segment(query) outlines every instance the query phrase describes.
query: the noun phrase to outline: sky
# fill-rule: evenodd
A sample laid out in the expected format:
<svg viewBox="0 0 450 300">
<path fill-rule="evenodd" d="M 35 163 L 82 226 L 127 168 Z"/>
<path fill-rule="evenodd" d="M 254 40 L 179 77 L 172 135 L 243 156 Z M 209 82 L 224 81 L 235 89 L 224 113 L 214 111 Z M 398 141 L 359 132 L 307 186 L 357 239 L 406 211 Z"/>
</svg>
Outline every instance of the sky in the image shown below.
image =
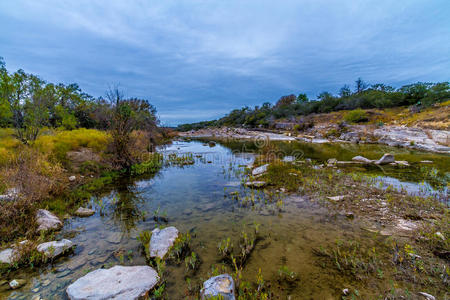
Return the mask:
<svg viewBox="0 0 450 300">
<path fill-rule="evenodd" d="M 155 105 L 163 126 L 219 118 L 234 108 L 259 105 L 265 102 L 275 102 L 283 95 L 303 93 L 314 99 L 321 91 L 335 93 L 345 84 L 352 85 L 359 76 L 369 83 L 386 83 L 396 87 L 417 81 L 432 82 L 450 81 L 450 4 L 448 0 L 367 1 L 359 0 L 281 0 L 277 1 L 257 0 L 136 0 L 118 1 L 81 0 L 73 1 L 53 0 L 0 0 L 0 52 L 9 71 L 23 69 L 53 83 L 78 83 L 84 92 L 96 97 L 103 96 L 110 85 L 119 85 L 126 96 L 143 98 Z"/>
</svg>

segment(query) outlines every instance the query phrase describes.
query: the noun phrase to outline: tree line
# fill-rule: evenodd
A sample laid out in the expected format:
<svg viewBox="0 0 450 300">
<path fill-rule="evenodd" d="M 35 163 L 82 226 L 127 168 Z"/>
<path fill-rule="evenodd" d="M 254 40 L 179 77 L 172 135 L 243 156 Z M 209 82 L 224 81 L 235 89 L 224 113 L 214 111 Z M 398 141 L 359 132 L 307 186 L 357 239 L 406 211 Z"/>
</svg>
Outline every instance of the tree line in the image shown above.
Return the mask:
<svg viewBox="0 0 450 300">
<path fill-rule="evenodd" d="M 28 144 L 36 140 L 38 136 L 44 128 L 56 128 L 66 130 L 81 128 L 108 130 L 113 138 L 109 149 L 115 160 L 114 164 L 121 168 L 129 169 L 136 161 L 133 157 L 131 145 L 133 131 L 138 130 L 146 133 L 146 139 L 149 143 L 149 148 L 153 148 L 155 143 L 154 138 L 158 128 L 159 121 L 156 115 L 156 109 L 147 99 L 131 98 L 125 98 L 122 92 L 116 87 L 110 88 L 104 97 L 95 98 L 83 92 L 77 84 L 55 84 L 47 82 L 36 75 L 27 73 L 21 69 L 15 72 L 8 72 L 4 61 L 0 56 L 0 127 L 7 128 L 14 128 L 15 136 L 24 144 Z"/>
<path fill-rule="evenodd" d="M 119 114 L 127 121 L 128 129 L 149 129 L 155 127 L 158 123 L 155 107 L 150 104 L 148 100 L 135 98 L 124 98 L 123 94 L 116 88 L 112 88 L 106 93 L 106 97 L 95 98 L 88 94 L 83 92 L 76 83 L 66 85 L 61 83 L 55 84 L 47 82 L 35 75 L 27 73 L 21 69 L 11 73 L 7 71 L 4 60 L 0 57 L 0 127 L 11 127 L 15 129 L 17 137 L 25 143 L 36 139 L 41 129 L 45 127 L 58 128 L 69 130 L 79 128 L 109 129 L 114 128 Z"/>
<path fill-rule="evenodd" d="M 246 106 L 240 109 L 233 110 L 225 116 L 217 120 L 199 122 L 179 125 L 177 129 L 182 131 L 193 130 L 214 126 L 251 127 L 269 127 L 273 126 L 275 120 L 285 118 L 292 119 L 298 116 L 303 116 L 316 113 L 328 113 L 333 111 L 358 109 L 387 108 L 413 105 L 419 108 L 431 106 L 436 103 L 444 102 L 450 99 L 450 89 L 449 82 L 431 83 L 425 83 L 421 82 L 405 85 L 399 88 L 395 88 L 391 86 L 379 83 L 370 85 L 360 78 L 355 81 L 354 89 L 352 90 L 349 85 L 344 85 L 339 91 L 336 96 L 328 92 L 323 92 L 318 95 L 316 99 L 309 99 L 306 94 L 301 93 L 297 96 L 293 94 L 281 97 L 274 105 L 270 102 L 266 102 L 259 106 L 252 108 Z"/>
</svg>

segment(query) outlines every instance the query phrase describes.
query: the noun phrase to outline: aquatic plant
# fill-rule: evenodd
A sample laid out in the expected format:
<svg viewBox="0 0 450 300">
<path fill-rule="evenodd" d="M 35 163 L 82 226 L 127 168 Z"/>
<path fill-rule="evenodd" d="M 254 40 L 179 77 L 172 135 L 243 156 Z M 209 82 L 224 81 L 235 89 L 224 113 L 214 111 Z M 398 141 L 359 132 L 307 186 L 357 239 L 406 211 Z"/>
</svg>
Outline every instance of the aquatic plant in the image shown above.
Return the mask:
<svg viewBox="0 0 450 300">
<path fill-rule="evenodd" d="M 228 238 L 224 239 L 219 243 L 218 248 L 219 254 L 220 254 L 222 259 L 230 259 L 231 257 L 232 252 L 233 248 L 233 243 L 232 245 L 230 237 L 226 237 Z"/>
<path fill-rule="evenodd" d="M 160 211 L 160 206 L 158 206 L 157 210 L 154 210 L 153 213 L 154 216 L 153 217 L 154 220 L 159 223 L 162 222 L 168 223 L 167 222 L 169 221 L 167 216 L 167 212 L 165 211 L 164 210 L 161 214 Z"/>
<path fill-rule="evenodd" d="M 314 249 L 314 253 L 318 256 L 328 258 L 330 263 L 339 271 L 357 278 L 366 277 L 372 273 L 374 273 L 378 270 L 382 270 L 383 264 L 376 247 L 370 247 L 364 246 L 356 241 L 351 241 L 345 242 L 338 240 L 333 248 L 326 249 L 320 246 L 318 249 Z"/>
<path fill-rule="evenodd" d="M 278 277 L 279 281 L 283 282 L 287 282 L 289 284 L 294 284 L 298 279 L 298 275 L 297 273 L 290 270 L 287 265 L 282 265 L 278 270 Z"/>
<path fill-rule="evenodd" d="M 162 154 L 157 153 L 153 153 L 148 155 L 148 158 L 144 161 L 140 163 L 134 164 L 131 167 L 131 175 L 135 176 L 137 175 L 141 175 L 149 173 L 154 173 L 158 171 L 162 166 Z"/>
<path fill-rule="evenodd" d="M 137 238 L 143 246 L 145 254 L 147 258 L 151 258 L 150 257 L 149 245 L 151 240 L 152 232 L 148 230 L 143 230 L 145 231 L 140 232 L 138 237 Z"/>
<path fill-rule="evenodd" d="M 191 254 L 191 255 L 185 257 L 185 264 L 187 271 L 192 270 L 192 271 L 196 271 L 200 265 L 200 260 L 196 253 L 192 251 Z"/>
<path fill-rule="evenodd" d="M 167 164 L 173 166 L 178 166 L 183 167 L 181 166 L 191 165 L 195 163 L 195 161 L 192 153 L 188 153 L 181 155 L 176 154 L 178 153 L 172 153 L 168 155 L 166 161 Z"/>
<path fill-rule="evenodd" d="M 174 242 L 174 243 L 171 249 L 168 254 L 168 259 L 171 260 L 175 261 L 176 263 L 180 263 L 182 258 L 187 254 L 190 246 L 191 237 L 189 233 L 180 233 Z"/>
<path fill-rule="evenodd" d="M 165 283 L 164 283 L 160 285 L 160 286 L 153 290 L 152 295 L 149 297 L 152 299 L 162 299 L 164 297 L 165 287 Z"/>
</svg>

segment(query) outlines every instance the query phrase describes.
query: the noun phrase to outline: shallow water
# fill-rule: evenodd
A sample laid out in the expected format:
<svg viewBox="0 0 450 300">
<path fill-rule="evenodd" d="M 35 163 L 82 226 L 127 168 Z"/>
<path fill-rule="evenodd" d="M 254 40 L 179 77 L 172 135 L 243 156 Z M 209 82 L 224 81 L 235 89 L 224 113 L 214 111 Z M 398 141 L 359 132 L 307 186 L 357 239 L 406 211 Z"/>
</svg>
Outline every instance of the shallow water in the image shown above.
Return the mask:
<svg viewBox="0 0 450 300">
<path fill-rule="evenodd" d="M 57 259 L 54 263 L 35 270 L 19 270 L 1 279 L 25 278 L 29 283 L 18 291 L 0 292 L 0 298 L 19 299 L 29 299 L 38 294 L 44 299 L 66 299 L 65 290 L 68 285 L 91 270 L 116 264 L 139 265 L 147 263 L 137 238 L 141 231 L 154 229 L 157 225 L 153 218 L 153 212 L 158 209 L 167 214 L 170 226 L 175 226 L 182 232 L 190 232 L 192 236 L 191 249 L 197 253 L 202 262 L 196 274 L 186 273 L 185 264 L 167 266 L 167 299 L 185 299 L 186 284 L 185 275 L 199 283 L 208 278 L 211 266 L 220 264 L 216 246 L 223 239 L 230 237 L 236 244 L 241 231 L 252 232 L 254 223 L 260 224 L 260 239 L 242 273 L 247 281 L 255 281 L 259 268 L 265 280 L 272 282 L 272 290 L 283 299 L 290 295 L 292 299 L 338 299 L 344 287 L 358 288 L 362 294 L 371 296 L 378 295 L 380 291 L 389 290 L 388 279 L 367 286 L 349 277 L 342 276 L 331 270 L 324 269 L 313 254 L 312 249 L 333 244 L 338 240 L 358 240 L 363 243 L 373 240 L 373 234 L 362 229 L 366 225 L 357 219 L 353 220 L 332 213 L 325 208 L 299 197 L 283 197 L 283 207 L 280 213 L 275 203 L 242 207 L 229 197 L 224 197 L 233 191 L 248 192 L 240 185 L 239 166 L 253 162 L 252 148 L 244 143 L 226 143 L 213 147 L 195 141 L 191 142 L 175 142 L 161 152 L 193 153 L 198 156 L 194 165 L 165 167 L 155 176 L 140 178 L 130 181 L 121 181 L 90 202 L 97 212 L 94 216 L 87 218 L 73 218 L 66 220 L 63 230 L 57 234 L 57 238 L 69 238 L 78 246 L 71 256 Z M 290 143 L 278 143 L 288 156 L 300 148 L 304 157 L 321 161 L 333 157 L 343 160 L 351 159 L 362 148 L 350 149 L 351 144 L 339 149 L 319 147 Z M 396 158 L 414 161 L 429 159 L 434 161 L 439 174 L 447 174 L 449 165 L 447 156 L 417 153 L 385 147 L 364 149 L 367 158 L 378 158 L 382 153 L 395 151 Z M 299 280 L 295 286 L 286 286 L 277 282 L 277 272 L 282 265 L 299 274 Z M 401 182 L 408 182 L 416 186 L 421 180 L 414 180 L 415 175 L 400 169 L 388 168 L 383 178 L 395 178 Z M 379 176 L 378 171 L 360 169 L 365 173 Z"/>
</svg>

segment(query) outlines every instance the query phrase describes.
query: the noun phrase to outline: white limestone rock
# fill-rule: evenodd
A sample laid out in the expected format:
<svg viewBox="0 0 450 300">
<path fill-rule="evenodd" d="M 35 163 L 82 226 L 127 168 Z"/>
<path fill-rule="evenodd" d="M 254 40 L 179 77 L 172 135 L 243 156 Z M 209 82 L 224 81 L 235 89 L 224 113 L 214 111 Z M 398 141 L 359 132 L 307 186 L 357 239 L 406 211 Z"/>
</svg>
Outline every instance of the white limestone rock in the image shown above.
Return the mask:
<svg viewBox="0 0 450 300">
<path fill-rule="evenodd" d="M 179 234 L 179 231 L 174 227 L 173 226 L 162 229 L 157 228 L 153 230 L 149 246 L 150 254 L 151 257 L 158 257 L 163 259 L 164 257 L 173 245 L 175 241 Z"/>
<path fill-rule="evenodd" d="M 375 162 L 375 164 L 379 165 L 383 165 L 393 163 L 395 162 L 395 159 L 393 155 L 389 153 L 385 153 L 380 159 Z"/>
<path fill-rule="evenodd" d="M 63 224 L 59 218 L 47 210 L 41 209 L 39 209 L 36 214 L 36 219 L 38 226 L 39 224 L 37 231 L 39 231 L 56 230 L 61 228 Z"/>
<path fill-rule="evenodd" d="M 86 300 L 84 299 L 95 300 L 111 299 L 120 300 L 129 300 L 140 299 L 146 297 L 148 293 L 159 281 L 159 277 L 156 271 L 152 268 L 148 266 L 115 266 L 109 269 L 97 269 L 78 279 L 67 288 L 66 292 L 70 300 Z"/>
<path fill-rule="evenodd" d="M 201 291 L 201 299 L 204 300 L 214 297 L 222 297 L 219 299 L 230 300 L 235 300 L 235 286 L 233 278 L 228 274 L 222 274 L 211 278 L 204 282 L 203 287 Z"/>
<path fill-rule="evenodd" d="M 252 170 L 252 175 L 255 176 L 260 175 L 266 172 L 267 172 L 267 171 L 269 164 L 264 164 L 266 165 L 263 165 Z"/>
<path fill-rule="evenodd" d="M 75 211 L 75 215 L 81 217 L 87 217 L 91 216 L 96 212 L 93 210 L 88 208 L 80 207 Z"/>
<path fill-rule="evenodd" d="M 62 241 L 53 241 L 40 244 L 37 247 L 37 251 L 45 254 L 46 257 L 50 258 L 54 258 L 62 254 L 72 248 L 74 245 L 72 241 L 65 239 L 60 240 Z"/>
</svg>

